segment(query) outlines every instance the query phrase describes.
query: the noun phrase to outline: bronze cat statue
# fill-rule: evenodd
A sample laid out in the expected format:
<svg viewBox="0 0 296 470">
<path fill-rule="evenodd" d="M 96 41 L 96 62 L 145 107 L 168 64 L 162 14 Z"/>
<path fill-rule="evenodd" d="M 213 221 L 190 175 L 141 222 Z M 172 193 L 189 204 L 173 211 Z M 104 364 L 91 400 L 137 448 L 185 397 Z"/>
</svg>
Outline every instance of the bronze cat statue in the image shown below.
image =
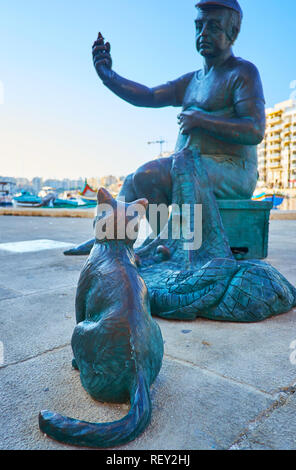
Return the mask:
<svg viewBox="0 0 296 470">
<path fill-rule="evenodd" d="M 163 355 L 163 340 L 159 326 L 151 317 L 149 300 L 146 286 L 137 269 L 133 248 L 134 239 L 127 236 L 123 239 L 119 239 L 118 223 L 123 219 L 125 228 L 131 223 L 137 233 L 140 216 L 132 217 L 128 215 L 129 209 L 133 210 L 136 206 L 146 210 L 148 202 L 145 198 L 128 204 L 113 199 L 107 190 L 101 188 L 98 192 L 98 215 L 95 220 L 96 228 L 96 242 L 81 273 L 78 285 L 76 299 L 76 316 L 77 324 L 72 335 L 72 347 L 74 355 L 74 364 L 79 369 L 82 385 L 91 396 L 99 401 L 122 403 L 130 400 L 131 406 L 129 413 L 121 420 L 108 423 L 90 423 L 73 419 L 48 411 L 41 411 L 39 415 L 39 426 L 42 432 L 54 439 L 63 443 L 87 447 L 110 447 L 126 443 L 135 439 L 147 426 L 151 417 L 150 385 L 154 382 L 161 368 Z M 106 228 L 103 237 L 97 238 L 97 226 Z M 112 220 L 116 229 L 112 231 Z"/>
</svg>

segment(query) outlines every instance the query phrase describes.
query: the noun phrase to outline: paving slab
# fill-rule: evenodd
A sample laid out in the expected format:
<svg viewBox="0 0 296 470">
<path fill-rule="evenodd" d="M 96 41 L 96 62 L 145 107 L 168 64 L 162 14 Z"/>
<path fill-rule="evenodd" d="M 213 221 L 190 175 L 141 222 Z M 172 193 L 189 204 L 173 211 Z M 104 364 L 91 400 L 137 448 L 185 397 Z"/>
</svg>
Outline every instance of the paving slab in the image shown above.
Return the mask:
<svg viewBox="0 0 296 470">
<path fill-rule="evenodd" d="M 296 283 L 296 221 L 288 220 L 272 220 L 270 224 L 269 245 L 267 262 L 268 262 L 278 269 L 295 287 Z"/>
<path fill-rule="evenodd" d="M 18 296 L 22 294 L 21 293 L 13 289 L 9 289 L 5 287 L 1 287 L 0 285 L 0 300 L 3 300 L 13 298 Z"/>
<path fill-rule="evenodd" d="M 92 237 L 92 219 L 61 218 L 41 217 L 28 217 L 22 216 L 18 217 L 8 216 L 0 216 L 0 243 L 18 241 L 22 241 L 36 239 L 51 239 L 76 243 L 80 243 Z"/>
<path fill-rule="evenodd" d="M 236 444 L 232 446 L 238 450 L 257 450 L 261 449 L 278 450 L 296 450 L 296 422 L 295 418 L 296 414 L 296 395 L 294 392 L 287 400 L 276 408 L 272 409 L 263 416 L 259 422 L 254 426 L 252 431 L 247 432 L 241 440 Z"/>
<path fill-rule="evenodd" d="M 296 382 L 296 366 L 291 364 L 289 358 L 291 353 L 290 346 L 291 342 L 296 339 L 296 308 L 292 312 L 259 323 L 247 324 L 226 323 L 216 322 L 199 319 L 193 322 L 175 322 L 163 320 L 159 321 L 165 342 L 165 352 L 170 358 L 182 359 L 235 381 L 248 384 L 260 390 L 273 394 L 282 389 L 290 386 Z"/>
<path fill-rule="evenodd" d="M 269 407 L 273 400 L 269 395 L 258 392 L 188 365 L 169 360 L 165 360 L 159 376 L 152 389 L 153 416 L 151 424 L 141 436 L 131 443 L 120 448 L 127 449 L 165 449 L 218 449 L 227 448 L 238 435 L 241 429 L 263 409 Z M 65 449 L 69 447 L 48 439 L 38 431 L 38 412 L 42 409 L 49 409 L 76 418 L 96 422 L 105 422 L 122 418 L 128 411 L 129 405 L 113 405 L 99 403 L 90 398 L 80 384 L 79 373 L 71 368 L 71 351 L 68 346 L 23 362 L 0 369 L 1 389 L 0 393 L 1 409 L 0 448 L 4 449 Z"/>
<path fill-rule="evenodd" d="M 75 295 L 75 287 L 58 288 L 36 294 L 21 296 L 17 298 L 0 301 L 0 339 L 4 345 L 5 365 L 25 360 L 31 357 L 39 355 L 46 351 L 63 346 L 70 343 L 73 330 L 75 326 L 75 307 L 74 303 Z"/>
<path fill-rule="evenodd" d="M 63 286 L 76 286 L 79 278 L 80 272 L 85 261 L 85 257 L 74 257 L 67 260 L 60 249 L 41 251 L 29 253 L 8 253 L 0 250 L 0 261 L 1 265 L 0 276 L 0 287 L 9 289 L 25 295 L 41 291 L 51 290 Z"/>
<path fill-rule="evenodd" d="M 202 319 L 191 322 L 158 320 L 165 340 L 165 361 L 159 376 L 152 389 L 153 411 L 152 423 L 141 437 L 123 448 L 128 449 L 225 449 L 240 445 L 255 449 L 295 448 L 295 404 L 292 396 L 296 381 L 296 367 L 290 360 L 290 345 L 296 338 L 296 309 L 286 314 L 255 324 L 241 324 L 214 322 Z M 75 322 L 74 309 L 76 286 L 85 257 L 64 257 L 62 249 L 53 249 L 28 253 L 9 253 L 0 250 L 0 344 L 4 353 L 4 361 L 0 365 L 0 393 L 1 397 L 0 432 L 0 449 L 63 449 L 67 447 L 46 438 L 39 433 L 37 419 L 39 409 L 47 408 L 78 418 L 97 422 L 119 419 L 127 413 L 128 405 L 99 404 L 91 399 L 81 386 L 78 373 L 72 370 L 70 340 Z M 35 217 L 14 217 L 0 216 L 0 243 L 47 239 L 70 243 L 80 243 L 92 236 L 92 221 L 87 219 Z M 296 286 L 296 220 L 272 220 L 270 227 L 269 261 Z M 278 404 L 279 397 L 285 401 Z"/>
</svg>

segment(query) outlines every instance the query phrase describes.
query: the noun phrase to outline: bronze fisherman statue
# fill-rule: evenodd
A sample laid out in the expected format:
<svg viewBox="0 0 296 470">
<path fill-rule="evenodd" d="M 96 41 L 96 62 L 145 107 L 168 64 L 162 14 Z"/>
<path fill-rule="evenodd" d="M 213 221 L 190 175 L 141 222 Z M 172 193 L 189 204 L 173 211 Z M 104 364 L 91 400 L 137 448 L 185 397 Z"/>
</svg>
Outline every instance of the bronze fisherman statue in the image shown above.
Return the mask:
<svg viewBox="0 0 296 470">
<path fill-rule="evenodd" d="M 189 146 L 198 147 L 216 199 L 250 199 L 257 183 L 257 157 L 256 146 L 263 140 L 265 129 L 265 101 L 259 72 L 253 64 L 233 55 L 232 47 L 239 34 L 243 14 L 237 0 L 201 0 L 197 3 L 196 34 L 196 47 L 203 60 L 203 68 L 195 72 L 188 73 L 177 79 L 156 87 L 150 88 L 123 78 L 113 71 L 109 43 L 105 41 L 100 33 L 93 46 L 93 59 L 96 70 L 103 83 L 113 92 L 126 101 L 136 106 L 151 107 L 177 106 L 183 108 L 178 117 L 180 130 L 175 151 L 181 150 L 188 142 L 188 135 L 190 134 Z M 142 166 L 126 178 L 119 196 L 124 197 L 127 202 L 144 197 L 148 199 L 150 204 L 172 204 L 172 180 L 171 175 L 172 157 L 150 161 Z M 93 244 L 93 239 L 71 250 L 64 254 L 88 254 Z M 159 232 L 159 228 L 153 227 L 155 232 Z"/>
<path fill-rule="evenodd" d="M 93 46 L 93 57 L 96 70 L 105 85 L 118 96 L 137 106 L 149 107 L 180 106 L 182 110 L 178 117 L 180 131 L 174 155 L 147 163 L 127 177 L 117 200 L 102 188 L 98 191 L 97 215 L 94 222 L 95 238 L 72 250 L 67 254 L 90 254 L 82 270 L 78 285 L 75 305 L 77 323 L 71 342 L 74 358 L 72 365 L 79 370 L 82 384 L 92 397 L 101 401 L 124 402 L 130 397 L 131 409 L 123 419 L 109 423 L 89 423 L 44 410 L 39 415 L 39 426 L 44 433 L 58 441 L 74 445 L 109 448 L 129 442 L 142 433 L 150 421 L 152 408 L 149 389 L 160 370 L 164 351 L 162 335 L 158 324 L 152 320 L 151 315 L 167 319 L 190 321 L 199 318 L 232 322 L 256 322 L 287 312 L 296 306 L 296 289 L 271 264 L 252 258 L 236 258 L 224 228 L 217 200 L 229 200 L 240 209 L 261 203 L 246 200 L 252 196 L 258 178 L 256 146 L 263 140 L 265 128 L 264 97 L 259 73 L 254 65 L 233 55 L 232 46 L 240 31 L 242 12 L 236 0 L 200 0 L 197 4 L 196 33 L 196 48 L 203 58 L 203 68 L 153 89 L 125 79 L 113 72 L 109 44 L 99 35 Z M 141 205 L 145 210 L 149 204 L 161 204 L 172 205 L 171 215 L 165 225 L 168 235 L 162 238 L 164 231 L 137 249 L 136 256 L 133 250 L 134 237 L 121 237 L 120 221 L 129 226 L 131 207 Z M 182 222 L 187 219 L 202 230 L 201 244 L 187 249 L 183 246 L 187 234 Z M 184 206 L 202 207 L 202 217 L 196 220 L 187 215 Z M 244 217 L 255 234 L 259 224 L 253 214 Z M 179 210 L 180 237 L 172 228 L 177 214 L 176 206 Z M 115 231 L 105 229 L 102 237 L 98 227 L 107 227 L 110 220 Z M 233 222 L 234 216 L 230 224 L 238 234 L 241 228 Z M 140 218 L 138 214 L 135 227 L 139 226 Z"/>
</svg>

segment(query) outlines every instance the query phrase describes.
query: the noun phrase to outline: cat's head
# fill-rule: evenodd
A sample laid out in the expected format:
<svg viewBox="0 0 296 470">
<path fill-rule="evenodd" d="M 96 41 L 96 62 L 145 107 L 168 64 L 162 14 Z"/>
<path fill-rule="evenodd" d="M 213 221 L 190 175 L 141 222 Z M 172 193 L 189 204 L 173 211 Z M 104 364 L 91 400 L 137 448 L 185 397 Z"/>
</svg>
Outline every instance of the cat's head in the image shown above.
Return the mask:
<svg viewBox="0 0 296 470">
<path fill-rule="evenodd" d="M 98 203 L 97 208 L 97 215 L 94 222 L 95 236 L 98 242 L 110 241 L 115 240 L 124 242 L 131 245 L 135 242 L 138 233 L 140 220 L 144 217 L 148 206 L 148 199 L 139 199 L 130 203 L 126 203 L 122 200 L 115 200 L 112 196 L 105 188 L 99 188 L 97 195 L 97 199 Z"/>
</svg>

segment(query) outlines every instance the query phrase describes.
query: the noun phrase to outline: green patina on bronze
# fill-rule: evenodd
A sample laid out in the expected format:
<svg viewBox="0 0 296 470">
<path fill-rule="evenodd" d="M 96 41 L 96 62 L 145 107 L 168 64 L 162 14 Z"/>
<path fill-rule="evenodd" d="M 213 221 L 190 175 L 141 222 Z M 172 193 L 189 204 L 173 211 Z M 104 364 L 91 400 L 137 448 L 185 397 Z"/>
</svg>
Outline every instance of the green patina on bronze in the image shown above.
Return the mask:
<svg viewBox="0 0 296 470">
<path fill-rule="evenodd" d="M 126 178 L 120 196 L 129 202 L 145 197 L 152 204 L 202 206 L 202 243 L 199 249 L 184 250 L 185 233 L 179 238 L 172 236 L 174 212 L 164 227 L 152 227 L 157 237 L 153 240 L 147 239 L 134 255 L 131 248 L 125 242 L 114 240 L 100 242 L 91 240 L 65 254 L 72 255 L 90 254 L 82 273 L 78 287 L 76 307 L 77 323 L 72 340 L 75 363 L 79 370 L 83 386 L 95 399 L 121 402 L 130 398 L 132 408 L 125 418 L 114 423 L 86 423 L 43 411 L 40 416 L 40 429 L 52 437 L 66 443 L 97 447 L 115 446 L 133 439 L 148 425 L 151 413 L 149 387 L 159 372 L 163 353 L 163 344 L 160 331 L 150 314 L 168 319 L 193 320 L 198 317 L 231 322 L 256 322 L 288 311 L 296 305 L 296 290 L 274 267 L 258 259 L 267 256 L 268 226 L 270 206 L 250 201 L 258 178 L 256 145 L 263 139 L 265 127 L 264 97 L 259 73 L 254 65 L 233 55 L 232 48 L 240 29 L 242 13 L 236 0 L 199 0 L 196 24 L 196 46 L 204 61 L 203 69 L 157 87 L 149 88 L 121 77 L 113 71 L 109 44 L 99 35 L 93 46 L 93 57 L 96 70 L 105 85 L 114 93 L 133 105 L 146 107 L 183 106 L 178 118 L 180 129 L 175 154 L 171 157 L 148 162 Z M 116 209 L 118 203 L 109 198 L 110 203 Z M 162 237 L 167 228 L 168 236 Z"/>
<path fill-rule="evenodd" d="M 200 0 L 197 5 L 196 32 L 196 49 L 203 59 L 203 69 L 188 73 L 175 80 L 153 88 L 148 87 L 123 78 L 113 70 L 109 44 L 100 33 L 93 46 L 93 59 L 96 70 L 103 83 L 114 93 L 126 101 L 136 106 L 158 108 L 166 106 L 183 107 L 178 119 L 180 130 L 175 150 L 178 152 L 184 148 L 190 134 L 190 148 L 199 150 L 216 199 L 237 201 L 250 199 L 256 186 L 258 176 L 256 147 L 264 137 L 265 125 L 265 101 L 259 72 L 253 64 L 233 54 L 232 47 L 240 31 L 242 16 L 241 8 L 236 0 Z M 172 204 L 172 173 L 173 157 L 147 162 L 126 178 L 120 194 L 127 202 L 145 196 L 151 204 Z M 89 253 L 94 241 L 90 240 L 75 248 L 67 251 L 66 255 L 85 255 Z M 234 230 L 231 219 L 227 216 L 223 220 L 227 234 L 231 232 L 231 242 L 241 248 L 241 239 L 234 240 Z M 263 235 L 250 239 L 249 243 L 261 244 L 262 237 L 266 240 L 265 230 Z M 254 255 L 262 257 L 262 249 L 253 249 Z M 161 227 L 156 226 L 152 228 L 157 235 Z M 238 210 L 241 204 L 235 203 Z"/>
<path fill-rule="evenodd" d="M 198 152 L 186 149 L 175 155 L 172 169 L 173 187 L 173 203 L 182 207 L 182 204 L 202 204 L 203 211 L 202 222 L 203 243 L 199 250 L 190 251 L 184 250 L 185 238 L 164 240 L 161 233 L 153 242 L 144 242 L 144 247 L 136 251 L 140 261 L 140 272 L 148 286 L 152 314 L 168 319 L 191 320 L 200 317 L 216 320 L 236 322 L 257 322 L 272 316 L 288 312 L 296 305 L 296 289 L 274 268 L 270 264 L 257 260 L 239 261 L 235 259 L 224 230 L 217 202 L 210 187 L 208 176 Z M 164 245 L 170 254 L 169 260 L 164 260 L 161 251 L 157 248 Z M 172 217 L 168 223 L 168 234 L 172 231 Z"/>
<path fill-rule="evenodd" d="M 265 259 L 268 255 L 268 248 L 269 226 L 270 212 L 273 206 L 272 202 L 264 201 L 242 200 L 232 201 L 234 200 L 217 200 L 218 206 L 222 221 L 231 249 L 234 254 L 236 259 Z"/>
<path fill-rule="evenodd" d="M 133 240 L 102 239 L 95 242 L 90 255 L 81 273 L 76 294 L 76 316 L 77 324 L 72 337 L 72 346 L 74 357 L 73 366 L 79 370 L 82 384 L 86 391 L 95 399 L 105 402 L 123 403 L 131 401 L 131 409 L 125 418 L 111 423 L 88 423 L 43 410 L 39 416 L 39 428 L 49 436 L 64 443 L 90 447 L 110 447 L 128 442 L 136 438 L 149 424 L 152 410 L 149 389 L 160 371 L 163 355 L 163 340 L 159 326 L 151 317 L 147 288 L 136 267 L 134 252 L 132 248 Z M 98 194 L 99 209 L 101 204 L 110 204 L 113 208 L 116 217 L 118 205 L 123 204 L 115 201 L 106 190 L 101 189 Z M 134 203 L 147 206 L 148 200 L 138 200 Z M 106 218 L 103 212 L 101 218 Z"/>
</svg>

